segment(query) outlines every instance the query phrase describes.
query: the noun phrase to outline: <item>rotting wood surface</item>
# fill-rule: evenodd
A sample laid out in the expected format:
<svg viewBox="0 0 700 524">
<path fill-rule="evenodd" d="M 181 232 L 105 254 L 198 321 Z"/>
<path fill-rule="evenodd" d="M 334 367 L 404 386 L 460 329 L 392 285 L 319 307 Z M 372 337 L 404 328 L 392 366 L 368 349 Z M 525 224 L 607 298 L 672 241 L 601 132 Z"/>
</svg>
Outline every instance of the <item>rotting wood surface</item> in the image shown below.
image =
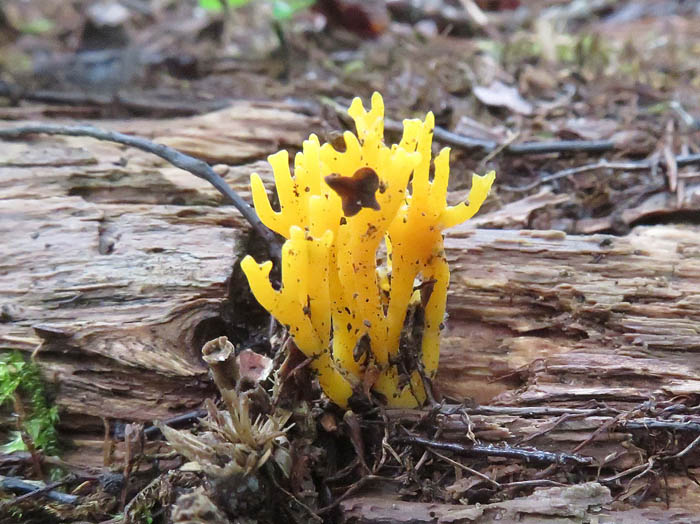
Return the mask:
<svg viewBox="0 0 700 524">
<path fill-rule="evenodd" d="M 612 501 L 609 491 L 596 482 L 564 487 L 554 487 L 538 490 L 531 495 L 489 504 L 464 506 L 448 504 L 433 504 L 397 501 L 385 496 L 359 496 L 341 503 L 346 523 L 386 523 L 407 524 L 428 523 L 451 524 L 494 524 L 513 523 L 536 524 L 544 523 L 573 524 L 585 522 L 595 522 L 599 524 L 657 524 L 697 522 L 693 513 L 679 509 L 669 510 L 652 509 L 642 510 L 638 508 L 612 512 L 601 509 Z"/>
<path fill-rule="evenodd" d="M 102 420 L 151 422 L 157 418 L 167 418 L 199 405 L 212 390 L 199 352 L 206 338 L 226 333 L 221 321 L 221 307 L 228 294 L 228 281 L 239 254 L 247 246 L 248 226 L 232 207 L 218 207 L 222 197 L 205 182 L 144 152 L 86 138 L 35 137 L 26 141 L 2 142 L 0 153 L 0 294 L 1 300 L 0 348 L 37 352 L 48 379 L 55 384 L 64 427 L 76 433 L 96 436 L 101 432 Z M 175 121 L 139 120 L 105 123 L 103 127 L 153 138 L 193 154 L 204 153 L 228 183 L 246 197 L 250 172 L 256 171 L 271 179 L 269 167 L 262 159 L 282 147 L 301 143 L 316 121 L 281 104 L 240 103 L 216 113 Z M 94 448 L 75 452 L 78 460 L 101 462 L 101 449 L 94 438 L 85 438 Z"/>
<path fill-rule="evenodd" d="M 230 295 L 245 292 L 228 286 L 232 270 L 247 242 L 247 226 L 231 207 L 218 207 L 220 198 L 207 184 L 146 154 L 89 139 L 36 137 L 30 141 L 3 142 L 0 152 L 0 294 L 1 298 L 0 347 L 36 351 L 48 379 L 55 385 L 65 433 L 71 432 L 85 444 L 70 455 L 88 465 L 101 463 L 101 419 L 148 422 L 196 408 L 212 390 L 198 351 L 208 335 L 220 335 L 222 305 Z M 470 416 L 478 439 L 526 443 L 546 449 L 568 451 L 595 435 L 595 442 L 580 452 L 601 459 L 612 456 L 618 470 L 647 460 L 626 429 L 593 433 L 614 416 L 597 413 L 574 415 L 595 399 L 617 410 L 634 409 L 644 402 L 686 398 L 700 392 L 700 229 L 692 226 L 656 226 L 637 229 L 627 236 L 567 236 L 560 232 L 517 230 L 474 230 L 469 225 L 451 232 L 445 246 L 452 266 L 448 329 L 444 339 L 437 387 L 451 397 L 532 409 L 537 413 L 485 413 Z M 316 122 L 284 106 L 240 104 L 210 115 L 168 122 L 139 120 L 100 125 L 152 137 L 221 165 L 227 181 L 245 195 L 249 172 L 256 171 L 269 181 L 272 175 L 262 159 L 279 148 L 301 143 Z M 700 490 L 684 475 L 672 472 L 668 477 L 671 495 L 683 508 L 700 510 Z M 510 219 L 501 211 L 479 218 L 479 224 L 518 227 L 527 213 L 559 199 L 545 197 L 518 208 Z M 348 499 L 343 507 L 351 521 L 359 499 Z M 544 406 L 571 410 L 572 416 L 562 419 L 562 412 L 535 411 Z M 697 456 L 687 464 L 697 467 Z M 284 114 L 284 126 L 275 119 Z"/>
</svg>

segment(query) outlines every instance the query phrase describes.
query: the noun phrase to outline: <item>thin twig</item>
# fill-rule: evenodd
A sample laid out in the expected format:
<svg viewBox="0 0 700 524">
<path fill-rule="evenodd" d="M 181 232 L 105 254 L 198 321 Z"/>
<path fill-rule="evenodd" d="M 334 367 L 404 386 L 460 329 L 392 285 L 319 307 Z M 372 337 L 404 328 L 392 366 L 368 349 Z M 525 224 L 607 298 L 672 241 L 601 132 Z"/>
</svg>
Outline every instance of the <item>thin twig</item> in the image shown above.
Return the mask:
<svg viewBox="0 0 700 524">
<path fill-rule="evenodd" d="M 502 489 L 510 489 L 528 487 L 550 486 L 561 487 L 568 486 L 566 484 L 549 479 L 537 479 L 533 480 L 518 481 L 507 483 L 501 484 Z"/>
<path fill-rule="evenodd" d="M 597 153 L 610 151 L 615 148 L 615 143 L 610 140 L 561 140 L 557 141 L 530 142 L 518 144 L 512 144 L 505 148 L 504 152 L 513 155 L 546 154 L 550 153 L 579 152 Z"/>
<path fill-rule="evenodd" d="M 552 174 L 541 177 L 529 184 L 521 186 L 505 186 L 504 189 L 516 192 L 525 192 L 535 188 L 542 184 L 581 173 L 601 169 L 645 170 L 650 168 L 650 162 L 609 162 L 604 159 L 596 163 L 590 164 L 564 169 Z"/>
<path fill-rule="evenodd" d="M 321 522 L 323 521 L 319 514 L 312 509 L 307 505 L 297 498 L 294 494 L 290 492 L 280 485 L 273 473 L 270 477 L 274 484 L 276 488 L 283 492 L 288 497 L 305 510 L 314 521 Z"/>
<path fill-rule="evenodd" d="M 176 428 L 180 426 L 192 424 L 196 422 L 207 414 L 206 410 L 202 409 L 197 409 L 163 420 L 162 423 L 167 426 Z M 143 431 L 144 436 L 148 439 L 153 439 L 161 437 L 162 433 L 157 425 L 149 425 Z M 121 439 L 123 439 L 125 435 L 121 435 Z"/>
<path fill-rule="evenodd" d="M 622 413 L 618 410 L 606 407 L 596 408 L 566 408 L 546 407 L 490 406 L 486 405 L 470 408 L 455 404 L 439 406 L 439 411 L 441 415 L 454 416 L 460 414 L 490 416 L 515 416 L 524 418 L 535 417 L 563 417 L 563 419 L 556 420 L 553 425 L 542 431 L 549 432 L 567 419 L 592 416 L 605 417 L 614 415 L 615 417 L 600 422 L 606 427 L 599 427 L 597 434 L 610 427 L 620 428 L 630 430 L 649 430 L 653 429 L 700 433 L 700 421 L 696 416 L 689 420 L 677 420 L 662 418 L 641 417 L 628 420 L 621 419 L 620 415 L 629 416 L 631 412 Z M 385 412 L 389 420 L 397 420 L 412 421 L 419 417 L 424 416 L 424 412 L 410 409 L 387 409 Z M 539 432 L 525 438 L 531 440 L 543 432 Z"/>
<path fill-rule="evenodd" d="M 342 479 L 346 477 L 354 471 L 360 463 L 359 458 L 355 457 L 349 464 L 338 471 L 332 475 L 324 478 L 324 483 L 329 484 L 337 481 Z"/>
<path fill-rule="evenodd" d="M 689 128 L 693 130 L 700 130 L 700 121 L 686 111 L 681 104 L 677 101 L 672 101 L 669 105 L 680 117 Z"/>
<path fill-rule="evenodd" d="M 565 453 L 557 453 L 532 449 L 528 449 L 509 447 L 499 447 L 487 445 L 464 445 L 453 442 L 436 441 L 416 436 L 402 436 L 397 438 L 398 442 L 421 445 L 452 452 L 463 456 L 480 457 L 494 457 L 513 458 L 527 462 L 548 463 L 588 465 L 592 464 L 592 458 Z"/>
<path fill-rule="evenodd" d="M 427 461 L 428 459 L 429 453 L 431 450 L 427 448 L 422 455 L 414 467 L 414 472 L 418 472 Z M 438 427 L 433 437 L 433 441 L 434 441 L 442 436 L 442 427 Z"/>
<path fill-rule="evenodd" d="M 578 452 L 596 439 L 600 435 L 606 431 L 613 427 L 627 416 L 630 414 L 624 413 L 619 415 L 609 420 L 604 422 L 585 439 L 576 446 L 572 451 L 574 453 Z"/>
<path fill-rule="evenodd" d="M 390 438 L 389 428 L 390 426 L 390 422 L 384 409 L 380 412 L 383 422 L 382 452 L 381 458 L 379 462 L 375 464 L 372 472 L 376 474 L 384 464 L 386 457 L 386 452 L 389 452 L 399 465 L 404 466 L 404 463 L 399 455 L 389 442 Z"/>
<path fill-rule="evenodd" d="M 207 181 L 219 191 L 243 216 L 266 242 L 270 251 L 270 255 L 275 261 L 279 261 L 280 253 L 280 246 L 275 234 L 262 223 L 252 207 L 247 204 L 206 162 L 181 152 L 171 147 L 142 138 L 102 129 L 87 125 L 77 125 L 71 126 L 48 124 L 31 124 L 13 128 L 0 129 L 0 138 L 7 139 L 15 139 L 32 134 L 41 134 L 71 136 L 84 136 L 125 145 L 153 154 L 165 160 L 171 164 Z"/>
<path fill-rule="evenodd" d="M 464 136 L 435 125 L 434 132 L 434 138 L 443 143 L 458 148 L 470 150 L 478 149 L 484 152 L 489 153 L 495 150 L 499 147 L 499 143 L 495 141 L 485 140 Z M 399 131 L 402 127 L 397 122 L 396 125 L 391 127 L 400 127 Z"/>
<path fill-rule="evenodd" d="M 542 184 L 581 173 L 601 169 L 626 170 L 643 170 L 652 169 L 659 164 L 667 166 L 674 162 L 677 168 L 700 163 L 700 154 L 690 154 L 688 155 L 679 155 L 666 160 L 661 159 L 657 162 L 656 160 L 630 161 L 610 162 L 604 159 L 592 164 L 588 164 L 565 169 L 556 172 L 552 174 L 543 176 L 529 184 L 521 186 L 501 186 L 508 191 L 523 192 L 531 190 Z"/>
<path fill-rule="evenodd" d="M 78 496 L 55 491 L 55 488 L 65 484 L 68 480 L 64 480 L 47 485 L 43 487 L 38 487 L 21 479 L 13 477 L 4 477 L 0 476 L 0 488 L 13 492 L 20 492 L 24 494 L 11 500 L 3 502 L 2 507 L 10 506 L 27 499 L 37 496 L 44 496 L 50 499 L 63 504 L 75 504 L 79 498 Z"/>
<path fill-rule="evenodd" d="M 490 483 L 495 487 L 501 489 L 501 484 L 495 480 L 492 479 L 486 475 L 465 465 L 450 458 L 432 449 L 428 448 L 428 451 L 433 454 L 451 464 Z"/>
<path fill-rule="evenodd" d="M 615 149 L 615 143 L 610 140 L 568 140 L 528 142 L 519 144 L 503 144 L 496 141 L 480 139 L 466 136 L 435 126 L 433 135 L 436 140 L 447 145 L 471 151 L 478 150 L 484 153 L 491 153 L 502 148 L 504 154 L 517 155 L 542 154 L 572 152 L 607 152 Z M 338 101 L 326 98 L 321 101 L 334 110 L 341 118 L 346 119 L 346 106 Z M 400 122 L 385 118 L 385 129 L 394 132 L 400 132 L 404 129 Z"/>
<path fill-rule="evenodd" d="M 634 481 L 640 479 L 653 470 L 654 464 L 654 457 L 653 457 L 651 458 L 650 458 L 645 469 L 640 473 L 634 476 L 627 484 L 628 488 L 631 486 Z"/>
<path fill-rule="evenodd" d="M 666 458 L 666 460 L 682 458 L 686 455 L 692 450 L 699 444 L 700 444 L 700 436 L 698 436 L 685 448 L 680 452 L 676 454 Z"/>
<path fill-rule="evenodd" d="M 518 131 L 514 133 L 510 134 L 510 136 L 496 148 L 492 151 L 487 154 L 479 163 L 479 170 L 483 169 L 490 161 L 504 151 L 518 138 L 520 134 Z"/>
<path fill-rule="evenodd" d="M 522 445 L 524 443 L 535 439 L 548 433 L 552 431 L 561 424 L 571 419 L 583 417 L 584 415 L 568 413 L 560 416 L 552 423 L 547 427 L 541 430 L 527 436 L 518 442 L 518 445 Z"/>
<path fill-rule="evenodd" d="M 647 418 L 640 418 L 642 419 L 637 419 L 619 422 L 618 425 L 626 429 L 631 430 L 641 429 L 645 430 L 654 429 L 659 429 L 679 431 L 690 431 L 700 433 L 700 422 L 686 421 L 678 421 L 662 420 Z"/>
<path fill-rule="evenodd" d="M 434 131 L 434 138 L 443 143 L 458 148 L 472 151 L 477 150 L 490 155 L 499 152 L 516 156 L 536 154 L 564 153 L 569 152 L 605 152 L 614 150 L 615 146 L 614 142 L 609 140 L 569 140 L 543 141 L 519 143 L 512 143 L 508 141 L 501 143 L 494 141 L 469 137 L 449 131 L 436 125 Z M 385 128 L 394 131 L 402 131 L 402 125 L 395 121 L 386 120 Z"/>
<path fill-rule="evenodd" d="M 628 468 L 628 469 L 614 475 L 603 479 L 598 479 L 598 482 L 603 483 L 608 483 L 613 482 L 619 479 L 636 472 L 644 469 L 648 466 L 648 462 L 643 464 L 641 464 Z"/>
<path fill-rule="evenodd" d="M 398 478 L 392 478 L 375 475 L 366 475 L 348 487 L 346 491 L 332 502 L 331 504 L 316 511 L 316 515 L 322 515 L 330 511 L 339 505 L 341 502 L 360 489 L 369 482 L 375 480 L 382 480 L 390 482 L 397 482 L 401 480 Z"/>
<path fill-rule="evenodd" d="M 445 415 L 453 415 L 463 413 L 470 415 L 505 415 L 516 416 L 525 418 L 532 417 L 571 415 L 594 416 L 615 415 L 619 414 L 619 410 L 615 410 L 607 407 L 585 408 L 566 408 L 539 406 L 526 407 L 514 406 L 494 406 L 486 405 L 475 407 L 466 407 L 462 404 L 445 404 L 440 406 L 439 413 Z M 423 416 L 425 414 L 421 410 L 413 409 L 394 409 L 385 409 L 385 411 L 389 419 L 403 419 Z"/>
<path fill-rule="evenodd" d="M 669 456 L 662 456 L 652 457 L 647 463 L 634 466 L 611 477 L 598 480 L 602 483 L 609 483 L 636 472 L 642 470 L 642 472 L 634 477 L 629 483 L 643 476 L 651 470 L 655 463 L 655 459 L 660 462 L 664 462 L 681 458 L 685 456 L 700 444 L 700 436 L 698 436 L 688 445 L 684 449 L 677 453 Z"/>
</svg>

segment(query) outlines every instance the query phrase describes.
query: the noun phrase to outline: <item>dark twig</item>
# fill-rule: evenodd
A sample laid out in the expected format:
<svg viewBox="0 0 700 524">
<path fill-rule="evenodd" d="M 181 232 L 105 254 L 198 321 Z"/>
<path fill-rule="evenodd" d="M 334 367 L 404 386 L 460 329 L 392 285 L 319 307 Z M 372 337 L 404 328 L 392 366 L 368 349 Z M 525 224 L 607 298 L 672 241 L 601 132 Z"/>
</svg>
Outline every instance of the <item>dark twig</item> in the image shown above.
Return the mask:
<svg viewBox="0 0 700 524">
<path fill-rule="evenodd" d="M 429 448 L 430 453 L 431 453 L 454 466 L 464 470 L 465 471 L 480 478 L 493 485 L 495 488 L 499 489 L 501 488 L 501 484 L 495 480 L 484 474 L 467 466 L 444 455 L 434 450 Z"/>
<path fill-rule="evenodd" d="M 529 184 L 518 186 L 501 186 L 510 191 L 524 192 L 533 189 L 542 184 L 581 173 L 601 169 L 624 170 L 645 170 L 652 169 L 656 162 L 652 160 L 611 162 L 603 159 L 598 162 L 565 169 L 556 172 L 552 174 L 541 176 L 536 180 Z M 671 158 L 677 167 L 683 167 L 700 163 L 700 154 L 690 154 L 688 155 L 679 155 Z M 661 160 L 657 163 L 663 165 L 668 165 L 668 161 Z"/>
<path fill-rule="evenodd" d="M 403 443 L 416 444 L 452 452 L 462 456 L 475 457 L 495 457 L 512 458 L 529 462 L 552 464 L 552 463 L 565 464 L 589 465 L 593 462 L 591 458 L 565 453 L 556 453 L 538 450 L 509 447 L 501 447 L 486 445 L 465 445 L 457 443 L 437 441 L 415 436 L 400 436 L 397 441 Z"/>
<path fill-rule="evenodd" d="M 322 515 L 332 510 L 340 504 L 344 500 L 359 490 L 367 484 L 372 481 L 400 482 L 400 478 L 392 478 L 375 475 L 367 475 L 362 477 L 351 485 L 338 497 L 330 504 L 316 511 L 316 515 Z"/>
<path fill-rule="evenodd" d="M 553 416 L 570 415 L 595 416 L 615 415 L 620 412 L 606 407 L 582 408 L 565 408 L 541 406 L 524 407 L 518 406 L 492 406 L 486 405 L 470 408 L 460 404 L 445 404 L 440 406 L 439 413 L 445 415 L 453 415 L 461 413 L 466 413 L 470 415 L 508 415 L 522 417 L 532 417 Z M 386 409 L 385 411 L 389 418 L 404 418 L 407 416 L 419 416 L 423 414 L 421 410 L 399 409 Z"/>
<path fill-rule="evenodd" d="M 170 418 L 162 421 L 165 426 L 176 428 L 192 424 L 196 422 L 207 414 L 206 410 L 202 409 L 197 409 Z M 162 434 L 158 426 L 154 425 L 150 425 L 143 430 L 144 438 L 151 439 L 160 438 Z"/>
<path fill-rule="evenodd" d="M 689 154 L 685 155 L 679 155 L 675 157 L 675 162 L 678 167 L 683 167 L 700 163 L 700 154 Z"/>
<path fill-rule="evenodd" d="M 495 150 L 499 147 L 499 143 L 495 141 L 485 140 L 464 136 L 445 129 L 438 126 L 434 127 L 434 135 L 435 139 L 440 141 L 445 144 L 459 148 L 470 150 L 478 149 L 489 153 Z"/>
<path fill-rule="evenodd" d="M 7 139 L 15 139 L 32 134 L 41 134 L 75 136 L 84 136 L 125 145 L 153 154 L 165 160 L 171 164 L 207 181 L 217 189 L 243 216 L 251 225 L 256 232 L 266 241 L 272 258 L 278 262 L 280 258 L 280 246 L 275 234 L 262 223 L 253 209 L 204 161 L 188 155 L 168 146 L 155 143 L 146 139 L 97 128 L 89 125 L 81 125 L 69 126 L 49 124 L 31 124 L 24 126 L 13 128 L 0 129 L 0 138 Z"/>
<path fill-rule="evenodd" d="M 615 142 L 608 140 L 565 140 L 502 144 L 496 141 L 479 139 L 458 134 L 435 125 L 434 132 L 435 139 L 447 145 L 472 151 L 477 150 L 489 154 L 501 149 L 503 153 L 518 156 L 534 154 L 541 154 L 575 152 L 606 152 L 615 149 Z M 386 119 L 385 128 L 389 130 L 399 132 L 404 128 L 399 122 Z"/>
<path fill-rule="evenodd" d="M 679 431 L 688 431 L 700 433 L 700 422 L 686 421 L 680 421 L 662 420 L 647 418 L 639 418 L 634 420 L 622 421 L 617 425 L 629 430 L 635 430 L 639 429 L 643 430 L 656 429 Z"/>
<path fill-rule="evenodd" d="M 610 423 L 614 426 L 630 430 L 647 430 L 654 429 L 700 433 L 700 420 L 696 415 L 690 420 L 661 418 L 641 417 L 625 420 L 620 419 L 619 415 L 629 415 L 629 412 L 623 412 L 607 407 L 585 408 L 564 408 L 540 406 L 525 407 L 515 406 L 491 406 L 487 405 L 470 408 L 457 404 L 446 404 L 439 407 L 439 414 L 450 416 L 464 413 L 471 415 L 500 416 L 513 416 L 525 418 L 532 417 L 564 417 L 568 418 L 593 416 L 604 417 L 610 416 L 614 418 L 604 422 L 607 428 Z M 391 419 L 413 420 L 422 415 L 424 411 L 404 409 L 388 409 L 384 412 Z M 556 420 L 554 426 L 549 426 L 545 432 L 550 431 L 565 420 Z M 531 435 L 528 440 L 535 438 Z"/>
<path fill-rule="evenodd" d="M 586 152 L 590 153 L 612 151 L 615 147 L 615 142 L 608 140 L 562 140 L 558 141 L 530 142 L 519 144 L 511 144 L 504 149 L 504 153 L 515 155 L 542 154 L 572 152 Z"/>
<path fill-rule="evenodd" d="M 480 139 L 466 136 L 435 126 L 434 131 L 435 139 L 447 145 L 471 151 L 478 150 L 484 153 L 491 153 L 501 148 L 504 154 L 519 155 L 576 152 L 603 152 L 615 150 L 615 143 L 610 140 L 568 140 L 533 142 L 505 145 L 496 141 Z M 346 119 L 346 105 L 331 99 L 324 99 L 323 103 L 331 107 L 341 118 Z M 402 132 L 403 126 L 400 122 L 385 118 L 385 129 L 394 132 Z"/>
<path fill-rule="evenodd" d="M 55 490 L 54 488 L 58 487 L 66 483 L 66 480 L 60 481 L 41 487 L 35 485 L 15 477 L 0 477 L 0 488 L 15 493 L 21 493 L 23 494 L 14 499 L 4 502 L 3 505 L 13 505 L 27 499 L 38 496 L 42 496 L 63 504 L 73 504 L 77 502 L 80 497 L 64 493 Z"/>
<path fill-rule="evenodd" d="M 543 176 L 529 184 L 521 186 L 509 186 L 504 189 L 511 191 L 524 192 L 533 189 L 542 184 L 581 173 L 602 169 L 627 170 L 644 170 L 650 168 L 650 162 L 609 162 L 604 159 L 595 163 L 564 169 L 552 174 Z"/>
</svg>

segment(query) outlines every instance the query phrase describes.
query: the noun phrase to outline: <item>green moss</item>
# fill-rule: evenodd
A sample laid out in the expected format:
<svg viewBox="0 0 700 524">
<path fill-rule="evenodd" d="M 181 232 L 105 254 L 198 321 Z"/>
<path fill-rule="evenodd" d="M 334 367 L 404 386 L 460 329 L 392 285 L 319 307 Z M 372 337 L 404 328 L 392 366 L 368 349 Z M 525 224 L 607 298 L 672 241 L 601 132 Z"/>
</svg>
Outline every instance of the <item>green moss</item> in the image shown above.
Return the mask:
<svg viewBox="0 0 700 524">
<path fill-rule="evenodd" d="M 22 429 L 32 440 L 36 448 L 51 456 L 58 453 L 58 437 L 56 427 L 58 420 L 57 406 L 50 407 L 47 401 L 45 390 L 38 367 L 35 363 L 26 360 L 20 352 L 14 351 L 0 354 L 0 405 L 13 404 L 16 394 L 22 402 L 27 415 L 22 420 Z M 26 446 L 21 437 L 20 431 L 14 431 L 10 440 L 0 447 L 0 451 L 7 452 L 26 450 Z"/>
</svg>

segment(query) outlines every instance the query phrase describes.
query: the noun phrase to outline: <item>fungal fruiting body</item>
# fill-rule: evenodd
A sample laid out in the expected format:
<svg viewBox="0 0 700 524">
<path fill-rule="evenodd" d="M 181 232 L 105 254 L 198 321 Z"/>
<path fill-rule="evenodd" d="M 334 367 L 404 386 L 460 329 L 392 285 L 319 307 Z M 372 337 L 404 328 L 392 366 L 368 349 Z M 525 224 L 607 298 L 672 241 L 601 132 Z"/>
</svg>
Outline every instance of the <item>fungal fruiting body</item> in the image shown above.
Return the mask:
<svg viewBox="0 0 700 524">
<path fill-rule="evenodd" d="M 449 171 L 449 148 L 443 148 L 434 160 L 434 174 L 430 180 L 431 150 L 435 117 L 429 112 L 425 120 L 405 120 L 401 142 L 390 146 L 384 145 L 384 110 L 382 97 L 375 92 L 369 112 L 356 97 L 347 112 L 354 120 L 357 133 L 344 132 L 344 147 L 327 143 L 321 145 L 317 136 L 311 135 L 295 158 L 293 175 L 290 170 L 288 152 L 282 151 L 268 157 L 273 170 L 280 211 L 273 211 L 260 176 L 251 176 L 252 195 L 256 210 L 263 223 L 287 239 L 282 248 L 281 289 L 274 289 L 269 278 L 272 262 L 257 263 L 248 255 L 241 264 L 256 300 L 289 330 L 298 348 L 310 358 L 325 394 L 343 408 L 353 393 L 370 390 L 384 398 L 387 406 L 408 407 L 422 404 L 426 397 L 422 375 L 432 379 L 438 367 L 440 338 L 450 272 L 444 253 L 442 230 L 472 218 L 486 198 L 496 175 L 492 172 L 483 176 L 473 175 L 469 202 L 448 207 L 446 200 Z M 410 317 L 414 337 L 406 337 Z"/>
</svg>

